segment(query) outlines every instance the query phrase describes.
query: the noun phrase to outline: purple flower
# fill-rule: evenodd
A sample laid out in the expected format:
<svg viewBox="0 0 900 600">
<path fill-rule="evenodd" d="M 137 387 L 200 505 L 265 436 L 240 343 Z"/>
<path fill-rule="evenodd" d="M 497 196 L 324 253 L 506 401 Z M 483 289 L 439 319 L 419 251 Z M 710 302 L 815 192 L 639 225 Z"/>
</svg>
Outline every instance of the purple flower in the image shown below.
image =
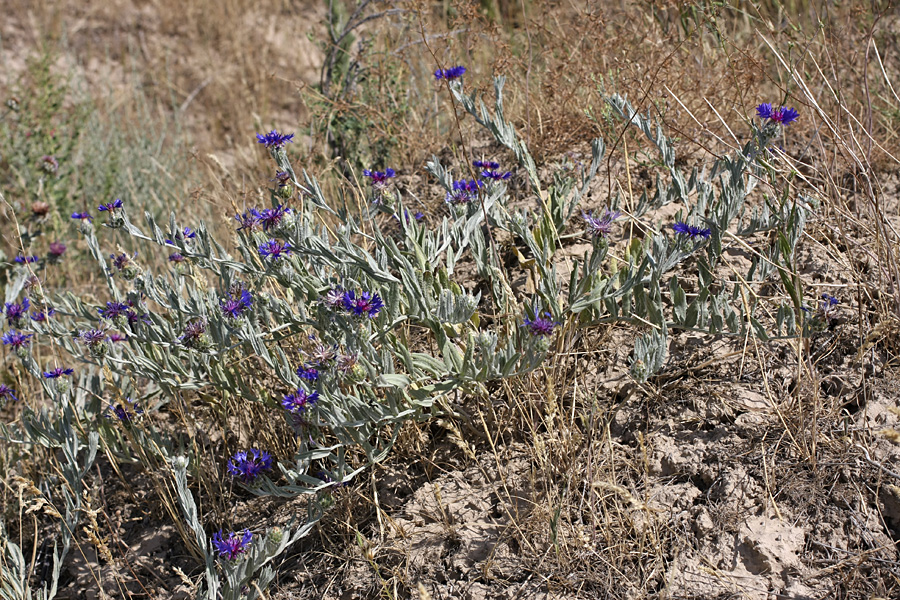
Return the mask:
<svg viewBox="0 0 900 600">
<path fill-rule="evenodd" d="M 12 327 L 18 327 L 22 318 L 24 318 L 30 306 L 30 300 L 26 297 L 23 299 L 21 304 L 17 303 L 5 303 L 5 312 L 8 320 L 8 324 Z"/>
<path fill-rule="evenodd" d="M 9 400 L 18 401 L 14 390 L 5 384 L 0 384 L 0 399 L 5 400 Z"/>
<path fill-rule="evenodd" d="M 235 298 L 230 292 L 227 297 L 220 300 L 220 304 L 223 315 L 228 318 L 237 319 L 241 317 L 245 311 L 251 307 L 253 300 L 252 294 L 246 290 L 241 290 L 239 295 Z"/>
<path fill-rule="evenodd" d="M 365 176 L 370 178 L 373 187 L 380 189 L 386 188 L 388 186 L 390 178 L 394 178 L 396 174 L 394 170 L 388 167 L 384 172 L 378 171 L 374 171 L 366 169 L 363 173 Z"/>
<path fill-rule="evenodd" d="M 252 209 L 241 214 L 235 215 L 235 219 L 240 223 L 238 230 L 245 229 L 254 230 L 258 225 L 258 221 L 254 213 L 256 209 Z"/>
<path fill-rule="evenodd" d="M 459 180 L 454 182 L 452 191 L 448 192 L 445 198 L 446 203 L 453 205 L 466 204 L 477 199 L 477 189 L 484 186 L 484 182 L 479 180 Z"/>
<path fill-rule="evenodd" d="M 316 382 L 319 378 L 319 373 L 317 369 L 311 366 L 300 366 L 296 371 L 297 375 L 301 380 L 305 380 L 311 382 Z"/>
<path fill-rule="evenodd" d="M 49 307 L 45 310 L 33 312 L 30 316 L 31 319 L 36 322 L 46 322 L 47 318 L 54 315 L 56 311 L 51 307 Z"/>
<path fill-rule="evenodd" d="M 823 293 L 821 297 L 823 301 L 823 306 L 828 307 L 832 307 L 838 304 L 840 302 L 837 298 L 826 293 Z"/>
<path fill-rule="evenodd" d="M 533 336 L 540 337 L 551 335 L 554 329 L 559 323 L 552 320 L 552 316 L 549 312 L 545 312 L 542 316 L 537 316 L 535 319 L 531 320 L 525 317 L 523 327 L 527 327 Z"/>
<path fill-rule="evenodd" d="M 291 181 L 291 176 L 289 172 L 283 171 L 279 171 L 275 173 L 275 178 L 269 181 L 274 181 L 278 182 L 278 187 L 283 188 L 289 185 Z"/>
<path fill-rule="evenodd" d="M 706 239 L 710 237 L 711 233 L 710 229 L 697 227 L 698 226 L 689 225 L 683 222 L 677 222 L 671 227 L 675 232 L 688 238 L 693 239 L 699 237 Z"/>
<path fill-rule="evenodd" d="M 118 317 L 128 314 L 130 308 L 128 304 L 119 302 L 106 302 L 106 308 L 98 308 L 98 312 L 101 317 L 110 321 L 114 320 Z"/>
<path fill-rule="evenodd" d="M 113 202 L 101 204 L 98 208 L 99 211 L 104 212 L 115 212 L 115 210 L 123 207 L 123 201 L 117 198 Z"/>
<path fill-rule="evenodd" d="M 241 535 L 237 532 L 232 532 L 226 537 L 224 537 L 222 529 L 212 537 L 212 543 L 215 547 L 220 557 L 229 560 L 233 560 L 245 552 L 252 539 L 252 533 L 245 529 Z"/>
<path fill-rule="evenodd" d="M 230 459 L 227 467 L 228 471 L 233 477 L 238 478 L 245 483 L 250 483 L 254 481 L 261 475 L 262 471 L 270 470 L 272 466 L 272 456 L 267 452 L 252 448 L 249 452 L 245 451 L 239 451 Z"/>
<path fill-rule="evenodd" d="M 303 413 L 316 404 L 319 398 L 318 391 L 308 392 L 300 387 L 295 393 L 284 396 L 282 403 L 283 408 L 294 415 Z"/>
<path fill-rule="evenodd" d="M 186 242 L 196 237 L 196 232 L 189 227 L 185 227 L 183 232 L 178 232 L 175 236 L 176 240 L 183 240 Z M 175 245 L 175 243 L 171 239 L 167 239 L 164 241 L 168 244 Z"/>
<path fill-rule="evenodd" d="M 18 255 L 14 258 L 14 262 L 20 264 L 36 263 L 40 259 L 35 255 L 29 256 Z"/>
<path fill-rule="evenodd" d="M 481 177 L 486 179 L 495 180 L 493 181 L 506 180 L 512 177 L 512 173 L 508 171 L 502 173 L 498 171 L 492 170 L 485 170 L 481 172 Z"/>
<path fill-rule="evenodd" d="M 176 252 L 169 255 L 168 260 L 169 262 L 177 264 L 181 264 L 185 261 L 185 257 L 181 254 Z"/>
<path fill-rule="evenodd" d="M 288 241 L 283 243 L 278 240 L 272 239 L 267 242 L 259 245 L 258 249 L 261 256 L 276 261 L 280 259 L 284 255 L 289 255 L 291 251 L 291 245 Z"/>
<path fill-rule="evenodd" d="M 120 421 L 128 423 L 145 414 L 137 401 L 134 401 L 130 398 L 126 398 L 124 403 L 109 405 L 105 414 L 106 418 L 116 418 Z"/>
<path fill-rule="evenodd" d="M 605 237 L 611 232 L 611 228 L 614 221 L 622 215 L 617 211 L 611 211 L 605 208 L 602 217 L 595 217 L 592 213 L 582 212 L 582 217 L 584 220 L 590 235 L 594 237 Z"/>
<path fill-rule="evenodd" d="M 367 292 L 362 292 L 358 298 L 353 290 L 349 290 L 343 293 L 343 306 L 348 312 L 352 312 L 356 316 L 366 315 L 370 318 L 374 318 L 384 306 L 383 302 L 377 293 Z"/>
<path fill-rule="evenodd" d="M 278 149 L 283 148 L 286 143 L 292 143 L 293 141 L 294 134 L 285 135 L 279 133 L 273 129 L 272 131 L 266 134 L 257 134 L 258 143 L 263 144 L 268 148 L 273 148 Z"/>
<path fill-rule="evenodd" d="M 483 161 L 477 160 L 472 163 L 474 167 L 481 169 L 488 170 L 495 170 L 500 168 L 500 164 L 498 162 L 490 161 Z"/>
<path fill-rule="evenodd" d="M 91 329 L 89 330 L 81 330 L 77 336 L 78 340 L 86 346 L 90 348 L 96 347 L 104 341 L 107 335 L 102 330 L 96 329 Z"/>
<path fill-rule="evenodd" d="M 109 255 L 112 260 L 113 265 L 118 271 L 122 271 L 132 266 L 137 255 L 136 250 L 133 255 L 129 256 L 124 253 L 117 255 L 113 254 Z"/>
<path fill-rule="evenodd" d="M 263 229 L 267 231 L 277 226 L 291 209 L 282 205 L 276 206 L 278 207 L 266 209 L 259 211 L 256 209 L 250 209 L 250 212 L 254 218 L 254 222 L 262 225 Z"/>
<path fill-rule="evenodd" d="M 66 251 L 67 247 L 64 243 L 56 241 L 49 244 L 48 253 L 53 258 L 58 258 L 62 256 Z"/>
<path fill-rule="evenodd" d="M 66 368 L 58 367 L 48 372 L 43 372 L 43 377 L 49 379 L 54 379 L 62 377 L 64 375 L 71 375 L 75 371 L 71 368 Z"/>
<path fill-rule="evenodd" d="M 25 349 L 29 344 L 33 334 L 29 334 L 14 330 L 10 330 L 2 336 L 2 343 L 9 346 L 15 350 Z"/>
<path fill-rule="evenodd" d="M 439 80 L 443 79 L 450 80 L 454 80 L 459 78 L 466 72 L 466 68 L 463 66 L 457 66 L 444 69 L 437 69 L 434 73 L 436 79 Z"/>
<path fill-rule="evenodd" d="M 71 214 L 71 218 L 77 220 L 85 220 L 92 221 L 92 217 L 89 213 L 85 212 L 74 212 Z"/>
<path fill-rule="evenodd" d="M 764 120 L 769 120 L 776 123 L 780 123 L 785 126 L 790 124 L 798 119 L 799 113 L 793 108 L 779 107 L 775 108 L 771 103 L 762 103 L 757 108 L 757 116 Z"/>
<path fill-rule="evenodd" d="M 118 343 L 123 342 L 127 340 L 127 336 L 116 331 L 110 333 L 108 337 L 109 341 L 114 343 Z"/>
<path fill-rule="evenodd" d="M 207 328 L 207 324 L 205 318 L 199 318 L 187 323 L 184 328 L 184 332 L 178 339 L 183 346 L 190 347 L 194 347 L 199 345 L 203 336 L 205 335 Z"/>
</svg>

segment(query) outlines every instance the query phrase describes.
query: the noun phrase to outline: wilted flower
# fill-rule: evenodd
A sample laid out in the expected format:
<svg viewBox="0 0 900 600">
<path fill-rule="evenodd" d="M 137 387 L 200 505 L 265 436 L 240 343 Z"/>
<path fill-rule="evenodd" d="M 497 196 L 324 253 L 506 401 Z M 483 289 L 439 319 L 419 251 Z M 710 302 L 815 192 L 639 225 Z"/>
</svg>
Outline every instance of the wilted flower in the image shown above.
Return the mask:
<svg viewBox="0 0 900 600">
<path fill-rule="evenodd" d="M 41 157 L 40 168 L 44 171 L 48 173 L 53 174 L 57 172 L 59 167 L 59 163 L 55 157 L 49 155 L 45 155 Z"/>
<path fill-rule="evenodd" d="M 13 389 L 5 384 L 0 384 L 0 400 L 5 401 L 9 400 L 18 401 L 18 399 Z"/>
<path fill-rule="evenodd" d="M 57 259 L 63 255 L 66 252 L 67 248 L 66 244 L 57 241 L 49 244 L 48 251 L 51 258 Z"/>
<path fill-rule="evenodd" d="M 337 357 L 336 368 L 340 371 L 344 373 L 350 372 L 352 370 L 358 365 L 358 354 L 342 354 Z"/>
<path fill-rule="evenodd" d="M 336 355 L 335 349 L 318 343 L 312 352 L 304 352 L 310 359 L 308 364 L 314 365 L 318 368 L 322 368 L 325 367 L 333 361 Z"/>
<path fill-rule="evenodd" d="M 776 123 L 780 123 L 785 126 L 790 124 L 798 119 L 799 113 L 793 108 L 787 108 L 782 106 L 777 108 L 773 107 L 771 103 L 762 103 L 757 108 L 757 116 L 764 120 L 769 120 Z"/>
<path fill-rule="evenodd" d="M 709 228 L 702 228 L 684 223 L 685 222 L 677 222 L 671 227 L 677 234 L 682 235 L 690 239 L 693 239 L 699 237 L 706 239 L 710 238 L 711 232 Z"/>
<path fill-rule="evenodd" d="M 273 149 L 271 148 L 278 149 L 283 148 L 286 143 L 292 143 L 293 141 L 294 134 L 287 135 L 278 133 L 274 128 L 272 131 L 266 134 L 257 134 L 258 143 L 263 144 L 268 148 Z"/>
<path fill-rule="evenodd" d="M 261 256 L 276 261 L 280 259 L 284 255 L 289 255 L 291 251 L 291 245 L 288 241 L 283 243 L 276 239 L 272 239 L 267 242 L 259 245 L 258 249 Z"/>
<path fill-rule="evenodd" d="M 344 291 L 340 288 L 331 288 L 322 298 L 322 303 L 326 306 L 333 309 L 338 309 L 343 307 Z"/>
<path fill-rule="evenodd" d="M 352 313 L 356 316 L 361 316 L 365 315 L 371 318 L 375 317 L 384 306 L 383 302 L 377 293 L 367 292 L 362 292 L 358 298 L 353 290 L 344 291 L 343 298 L 343 305 L 346 310 Z"/>
<path fill-rule="evenodd" d="M 611 231 L 612 225 L 615 220 L 621 216 L 621 213 L 605 209 L 601 218 L 595 217 L 592 212 L 582 212 L 582 217 L 584 220 L 589 234 L 594 237 L 606 237 Z"/>
<path fill-rule="evenodd" d="M 212 539 L 212 543 L 215 547 L 220 557 L 229 560 L 234 560 L 246 551 L 246 548 L 250 543 L 252 539 L 252 533 L 245 529 L 241 535 L 237 532 L 231 532 L 226 538 L 221 530 L 214 535 Z"/>
<path fill-rule="evenodd" d="M 18 327 L 22 318 L 26 315 L 30 307 L 30 301 L 26 296 L 21 303 L 5 303 L 5 312 L 8 320 L 8 324 L 12 327 Z"/>
<path fill-rule="evenodd" d="M 85 220 L 92 221 L 92 217 L 89 213 L 85 212 L 73 212 L 70 218 L 77 220 Z"/>
<path fill-rule="evenodd" d="M 272 456 L 267 452 L 252 448 L 249 452 L 245 451 L 240 451 L 234 454 L 227 466 L 228 471 L 233 477 L 238 478 L 245 483 L 250 483 L 254 481 L 261 475 L 262 471 L 271 469 L 272 463 Z"/>
<path fill-rule="evenodd" d="M 552 320 L 552 316 L 549 312 L 545 312 L 542 316 L 536 316 L 536 318 L 532 320 L 525 317 L 523 327 L 527 327 L 530 332 L 533 336 L 540 337 L 551 335 L 553 333 L 554 329 L 559 323 Z"/>
<path fill-rule="evenodd" d="M 300 414 L 305 412 L 311 407 L 315 405 L 319 398 L 318 391 L 308 392 L 300 387 L 295 393 L 284 396 L 282 403 L 283 408 L 293 414 Z"/>
<path fill-rule="evenodd" d="M 232 319 L 237 319 L 241 317 L 247 309 L 251 307 L 253 300 L 252 294 L 247 290 L 242 289 L 239 294 L 228 293 L 227 298 L 220 299 L 220 304 L 223 315 Z"/>
<path fill-rule="evenodd" d="M 443 79 L 450 80 L 454 80 L 459 78 L 466 72 L 466 68 L 463 66 L 457 66 L 444 69 L 437 69 L 434 73 L 436 79 L 439 80 Z"/>
<path fill-rule="evenodd" d="M 186 347 L 199 350 L 203 350 L 208 348 L 210 343 L 206 334 L 207 328 L 207 323 L 205 319 L 201 317 L 187 323 L 184 328 L 184 333 L 178 339 L 182 345 Z"/>
<path fill-rule="evenodd" d="M 37 218 L 45 216 L 49 212 L 50 208 L 50 204 L 46 202 L 42 201 L 36 201 L 32 203 L 31 208 L 33 216 Z"/>
<path fill-rule="evenodd" d="M 80 342 L 89 347 L 92 347 L 102 343 L 106 337 L 106 335 L 102 330 L 96 329 L 91 329 L 89 330 L 81 330 L 77 336 Z"/>
</svg>

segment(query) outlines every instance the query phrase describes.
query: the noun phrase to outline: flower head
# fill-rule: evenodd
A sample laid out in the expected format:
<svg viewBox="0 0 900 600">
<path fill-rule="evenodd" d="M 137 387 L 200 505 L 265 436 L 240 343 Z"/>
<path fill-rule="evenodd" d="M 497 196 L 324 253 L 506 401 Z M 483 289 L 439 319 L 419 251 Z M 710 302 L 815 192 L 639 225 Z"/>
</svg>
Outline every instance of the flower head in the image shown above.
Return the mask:
<svg viewBox="0 0 900 600">
<path fill-rule="evenodd" d="M 182 240 L 187 243 L 196 237 L 196 232 L 189 227 L 184 227 L 183 232 L 177 232 L 175 236 L 176 240 Z M 171 239 L 167 239 L 164 241 L 168 244 L 175 245 L 175 243 Z"/>
<path fill-rule="evenodd" d="M 105 203 L 101 204 L 98 208 L 99 211 L 104 212 L 114 212 L 115 210 L 123 207 L 123 201 L 117 198 L 113 202 Z"/>
<path fill-rule="evenodd" d="M 274 208 L 264 209 L 260 211 L 254 208 L 249 211 L 253 217 L 256 224 L 262 225 L 263 229 L 267 231 L 278 226 L 286 215 L 291 209 L 281 204 Z"/>
<path fill-rule="evenodd" d="M 14 262 L 20 264 L 24 264 L 35 263 L 40 259 L 34 255 L 30 256 L 18 255 L 14 258 Z"/>
<path fill-rule="evenodd" d="M 313 366 L 304 366 L 306 365 L 298 367 L 296 371 L 297 375 L 301 380 L 305 380 L 311 382 L 316 382 L 319 378 L 319 371 Z"/>
<path fill-rule="evenodd" d="M 497 181 L 510 179 L 512 175 L 511 171 L 502 172 L 494 170 L 485 170 L 481 172 L 481 178 Z"/>
<path fill-rule="evenodd" d="M 13 389 L 5 384 L 0 384 L 0 400 L 4 401 L 9 400 L 18 401 L 18 400 Z"/>
<path fill-rule="evenodd" d="M 252 448 L 249 452 L 245 451 L 239 451 L 230 459 L 227 467 L 229 474 L 245 483 L 250 483 L 254 481 L 266 470 L 270 470 L 272 465 L 272 456 L 267 452 Z"/>
<path fill-rule="evenodd" d="M 87 212 L 73 212 L 70 217 L 75 220 L 85 220 L 92 221 L 92 216 Z"/>
<path fill-rule="evenodd" d="M 258 220 L 255 215 L 254 216 L 255 208 L 240 214 L 234 216 L 240 225 L 237 230 L 246 229 L 252 230 L 259 226 Z"/>
<path fill-rule="evenodd" d="M 291 176 L 289 172 L 283 171 L 277 171 L 274 177 L 271 181 L 277 182 L 279 188 L 283 188 L 290 185 L 291 180 Z"/>
<path fill-rule="evenodd" d="M 283 148 L 286 143 L 292 143 L 293 141 L 294 134 L 287 135 L 278 133 L 274 128 L 271 132 L 264 134 L 257 134 L 258 143 L 263 144 L 268 148 L 272 149 L 273 148 L 278 149 Z"/>
<path fill-rule="evenodd" d="M 258 250 L 262 257 L 271 259 L 273 261 L 277 261 L 284 255 L 289 255 L 291 252 L 291 245 L 288 241 L 283 243 L 276 239 L 272 239 L 267 242 L 259 245 Z"/>
<path fill-rule="evenodd" d="M 168 260 L 170 262 L 179 265 L 185 261 L 185 257 L 181 254 L 176 252 L 169 255 Z"/>
<path fill-rule="evenodd" d="M 500 163 L 493 161 L 485 161 L 477 160 L 472 163 L 474 167 L 485 170 L 495 170 L 500 168 Z"/>
<path fill-rule="evenodd" d="M 119 332 L 114 331 L 109 334 L 108 338 L 110 342 L 117 343 L 123 342 L 127 340 L 127 336 Z"/>
<path fill-rule="evenodd" d="M 41 156 L 40 168 L 46 172 L 52 174 L 56 173 L 59 168 L 59 164 L 56 158 L 52 156 L 48 155 Z"/>
<path fill-rule="evenodd" d="M 107 419 L 117 418 L 119 421 L 128 423 L 135 420 L 145 413 L 137 401 L 127 397 L 124 403 L 113 404 L 109 404 L 105 413 Z"/>
<path fill-rule="evenodd" d="M 346 310 L 352 313 L 356 316 L 361 316 L 365 315 L 371 318 L 375 317 L 384 306 L 383 302 L 377 293 L 367 292 L 363 292 L 357 297 L 356 293 L 352 290 L 344 291 L 343 298 L 343 305 Z"/>
<path fill-rule="evenodd" d="M 106 336 L 105 332 L 99 329 L 91 329 L 89 330 L 80 330 L 77 336 L 78 339 L 81 343 L 90 348 L 97 346 L 105 341 Z"/>
<path fill-rule="evenodd" d="M 118 271 L 122 271 L 131 266 L 134 261 L 134 258 L 136 258 L 137 252 L 135 252 L 133 256 L 129 256 L 125 253 L 117 255 L 111 254 L 110 257 L 112 259 L 113 265 Z"/>
<path fill-rule="evenodd" d="M 282 402 L 283 408 L 289 412 L 296 415 L 306 412 L 309 408 L 315 405 L 319 398 L 318 391 L 308 392 L 300 387 L 296 392 L 285 396 Z"/>
<path fill-rule="evenodd" d="M 56 311 L 51 307 L 47 307 L 45 310 L 35 311 L 31 313 L 30 317 L 32 321 L 39 322 L 46 322 L 47 318 L 54 315 Z"/>
<path fill-rule="evenodd" d="M 671 228 L 678 234 L 686 237 L 692 239 L 699 237 L 707 240 L 711 234 L 710 228 L 702 228 L 684 223 L 685 222 L 676 222 Z"/>
<path fill-rule="evenodd" d="M 207 322 L 203 317 L 192 320 L 185 325 L 183 334 L 178 339 L 182 345 L 191 348 L 200 348 L 204 345 L 204 340 L 207 329 Z"/>
<path fill-rule="evenodd" d="M 9 346 L 16 351 L 27 348 L 33 335 L 15 330 L 11 330 L 2 335 L 2 343 Z"/>
<path fill-rule="evenodd" d="M 341 288 L 331 288 L 322 298 L 322 303 L 329 308 L 336 309 L 343 308 L 344 292 Z"/>
<path fill-rule="evenodd" d="M 783 106 L 775 107 L 770 103 L 762 103 L 757 108 L 757 116 L 764 120 L 770 120 L 771 122 L 780 123 L 785 126 L 790 124 L 798 119 L 799 113 L 793 108 L 787 108 Z"/>
<path fill-rule="evenodd" d="M 373 187 L 380 189 L 386 188 L 388 186 L 390 178 L 394 178 L 396 175 L 394 169 L 389 168 L 384 171 L 375 171 L 367 169 L 362 173 L 371 180 Z"/>
<path fill-rule="evenodd" d="M 220 304 L 221 310 L 224 316 L 231 319 L 238 319 L 250 308 L 253 302 L 253 295 L 247 290 L 242 289 L 239 294 L 228 293 L 227 298 L 220 299 Z"/>
<path fill-rule="evenodd" d="M 11 327 L 18 327 L 22 318 L 24 318 L 30 307 L 30 301 L 26 296 L 21 303 L 5 303 L 5 312 L 7 317 L 8 323 Z"/>
<path fill-rule="evenodd" d="M 484 182 L 479 180 L 464 180 L 453 181 L 453 189 L 447 193 L 445 200 L 447 203 L 453 205 L 466 204 L 477 199 L 477 189 L 484 186 Z"/>
<path fill-rule="evenodd" d="M 62 377 L 64 375 L 71 375 L 75 371 L 71 368 L 58 367 L 47 372 L 43 372 L 43 377 L 49 379 L 54 379 Z"/>
<path fill-rule="evenodd" d="M 545 312 L 542 316 L 537 316 L 532 320 L 526 317 L 524 320 L 523 327 L 527 327 L 533 336 L 540 337 L 551 335 L 553 333 L 554 329 L 559 323 L 552 320 L 552 316 L 549 312 Z"/>
<path fill-rule="evenodd" d="M 59 258 L 66 252 L 67 248 L 66 244 L 58 241 L 49 244 L 48 252 L 51 258 Z"/>
<path fill-rule="evenodd" d="M 582 217 L 584 220 L 589 234 L 594 237 L 606 237 L 611 231 L 612 225 L 615 220 L 622 215 L 617 211 L 612 211 L 605 209 L 601 217 L 595 217 L 592 212 L 582 212 Z"/>
<path fill-rule="evenodd" d="M 463 66 L 457 66 L 444 69 L 437 69 L 434 73 L 436 79 L 439 80 L 443 79 L 450 80 L 454 80 L 459 78 L 466 72 L 466 68 Z"/>
<path fill-rule="evenodd" d="M 232 532 L 225 536 L 222 530 L 216 533 L 212 539 L 212 543 L 218 552 L 220 557 L 229 560 L 233 560 L 237 558 L 245 552 L 252 539 L 252 533 L 245 529 L 242 533 Z"/>
</svg>

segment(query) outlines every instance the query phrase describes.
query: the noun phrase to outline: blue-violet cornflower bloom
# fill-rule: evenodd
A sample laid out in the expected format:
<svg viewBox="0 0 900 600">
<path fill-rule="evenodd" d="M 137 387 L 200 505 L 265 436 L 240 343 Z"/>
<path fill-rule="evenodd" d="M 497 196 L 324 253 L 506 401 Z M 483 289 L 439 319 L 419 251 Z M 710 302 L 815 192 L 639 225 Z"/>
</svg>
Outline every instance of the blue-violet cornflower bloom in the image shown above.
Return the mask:
<svg viewBox="0 0 900 600">
<path fill-rule="evenodd" d="M 509 179 L 512 175 L 512 173 L 508 171 L 502 173 L 498 171 L 494 170 L 485 170 L 481 172 L 481 177 L 486 179 L 490 179 L 496 181 Z"/>
<path fill-rule="evenodd" d="M 367 292 L 362 292 L 358 298 L 353 290 L 349 290 L 343 293 L 343 305 L 346 310 L 353 313 L 356 317 L 366 315 L 371 318 L 375 317 L 384 306 L 383 302 L 377 293 Z"/>
<path fill-rule="evenodd" d="M 43 372 L 43 377 L 49 379 L 53 379 L 61 377 L 64 375 L 71 375 L 75 371 L 71 368 L 66 368 L 58 367 L 48 372 Z"/>
<path fill-rule="evenodd" d="M 5 303 L 5 312 L 8 320 L 8 324 L 13 327 L 17 327 L 22 318 L 26 315 L 30 307 L 30 300 L 26 297 L 22 299 L 22 303 Z"/>
<path fill-rule="evenodd" d="M 77 220 L 85 220 L 92 221 L 92 216 L 87 212 L 74 212 L 71 214 L 71 218 Z"/>
<path fill-rule="evenodd" d="M 106 335 L 102 330 L 96 329 L 91 329 L 89 330 L 80 330 L 77 336 L 80 342 L 89 347 L 95 346 L 103 342 L 106 336 Z"/>
<path fill-rule="evenodd" d="M 256 480 L 264 470 L 270 470 L 272 466 L 272 456 L 267 452 L 252 448 L 249 452 L 245 451 L 236 452 L 233 457 L 229 460 L 227 467 L 229 474 L 245 483 L 250 483 Z"/>
<path fill-rule="evenodd" d="M 298 377 L 302 380 L 306 380 L 312 382 L 316 382 L 319 378 L 319 373 L 317 369 L 313 367 L 300 366 L 296 371 Z"/>
<path fill-rule="evenodd" d="M 823 301 L 823 306 L 828 307 L 832 307 L 838 304 L 839 300 L 837 298 L 826 293 L 823 293 L 821 297 Z"/>
<path fill-rule="evenodd" d="M 268 148 L 274 148 L 278 149 L 283 148 L 286 143 L 292 143 L 293 141 L 294 134 L 287 135 L 278 133 L 274 128 L 271 132 L 264 134 L 257 134 L 258 143 L 263 144 Z"/>
<path fill-rule="evenodd" d="M 288 241 L 283 243 L 278 240 L 272 239 L 265 243 L 259 245 L 258 250 L 261 256 L 276 261 L 280 259 L 284 255 L 289 255 L 291 251 L 291 245 Z"/>
<path fill-rule="evenodd" d="M 98 208 L 99 211 L 104 212 L 108 211 L 113 213 L 115 210 L 123 207 L 123 201 L 117 198 L 113 202 L 101 204 Z"/>
<path fill-rule="evenodd" d="M 277 171 L 274 178 L 269 181 L 274 181 L 278 182 L 278 187 L 283 188 L 287 186 L 291 183 L 291 176 L 289 172 L 283 171 Z"/>
<path fill-rule="evenodd" d="M 190 240 L 196 238 L 196 232 L 189 227 L 185 227 L 183 232 L 178 232 L 175 236 L 176 240 L 184 240 L 186 243 Z M 175 242 L 169 238 L 164 241 L 168 244 L 175 245 Z"/>
<path fill-rule="evenodd" d="M 113 320 L 120 316 L 127 315 L 130 308 L 128 304 L 119 302 L 107 302 L 106 308 L 98 308 L 98 312 L 101 317 L 109 320 Z"/>
<path fill-rule="evenodd" d="M 54 315 L 56 311 L 51 307 L 49 307 L 45 310 L 34 312 L 30 315 L 31 320 L 38 322 L 46 322 L 47 318 Z"/>
<path fill-rule="evenodd" d="M 108 418 L 117 418 L 123 422 L 129 422 L 142 415 L 144 412 L 137 401 L 134 401 L 130 398 L 126 398 L 125 404 L 110 404 L 107 409 L 105 416 Z"/>
<path fill-rule="evenodd" d="M 469 203 L 477 199 L 477 189 L 484 186 L 484 182 L 479 180 L 458 180 L 453 183 L 453 190 L 447 193 L 445 200 L 448 204 L 456 205 Z"/>
<path fill-rule="evenodd" d="M 36 263 L 39 259 L 36 255 L 28 256 L 18 255 L 14 258 L 14 262 L 20 264 Z"/>
<path fill-rule="evenodd" d="M 261 224 L 264 230 L 267 231 L 277 226 L 291 209 L 283 205 L 279 205 L 274 208 L 264 209 L 260 211 L 256 209 L 250 209 L 250 212 L 254 218 L 255 223 Z M 244 224 L 242 228 L 247 227 Z"/>
<path fill-rule="evenodd" d="M 237 230 L 248 229 L 252 230 L 258 226 L 258 221 L 256 217 L 253 213 L 255 209 L 250 210 L 234 216 L 240 225 Z"/>
<path fill-rule="evenodd" d="M 283 408 L 289 412 L 295 414 L 301 414 L 317 403 L 319 396 L 318 391 L 308 392 L 300 387 L 295 393 L 284 396 L 282 403 Z"/>
<path fill-rule="evenodd" d="M 49 244 L 48 251 L 49 255 L 53 258 L 58 258 L 62 256 L 66 251 L 67 247 L 64 243 L 56 241 Z"/>
<path fill-rule="evenodd" d="M 699 237 L 706 239 L 710 238 L 711 232 L 709 228 L 702 228 L 684 223 L 685 222 L 677 222 L 671 227 L 675 232 L 688 238 L 693 239 Z"/>
<path fill-rule="evenodd" d="M 439 80 L 443 79 L 450 80 L 454 80 L 459 78 L 466 72 L 466 68 L 463 66 L 457 66 L 444 69 L 437 69 L 434 73 L 436 79 Z"/>
<path fill-rule="evenodd" d="M 395 171 L 391 168 L 389 168 L 384 171 L 375 171 L 367 169 L 363 172 L 364 176 L 370 178 L 372 185 L 377 188 L 383 188 L 388 186 L 388 179 L 396 177 Z"/>
<path fill-rule="evenodd" d="M 13 389 L 5 384 L 0 384 L 0 399 L 5 400 L 9 400 L 18 401 L 18 400 Z"/>
<path fill-rule="evenodd" d="M 531 334 L 537 337 L 541 337 L 552 334 L 554 329 L 559 323 L 552 320 L 552 316 L 549 312 L 545 312 L 542 316 L 538 316 L 532 320 L 525 317 L 523 326 L 528 328 Z"/>
<path fill-rule="evenodd" d="M 483 161 L 477 160 L 472 163 L 474 167 L 485 170 L 495 170 L 500 168 L 500 163 L 493 161 Z"/>
<path fill-rule="evenodd" d="M 221 309 L 224 316 L 232 319 L 236 319 L 242 316 L 245 311 L 252 305 L 253 297 L 251 293 L 247 290 L 241 290 L 240 294 L 236 297 L 229 293 L 227 298 L 223 298 L 220 302 Z"/>
<path fill-rule="evenodd" d="M 16 350 L 22 349 L 28 346 L 33 335 L 14 330 L 10 330 L 1 337 L 3 345 L 7 345 Z"/>
<path fill-rule="evenodd" d="M 250 543 L 252 539 L 252 533 L 245 529 L 242 533 L 232 532 L 225 537 L 222 530 L 216 533 L 212 539 L 212 543 L 218 552 L 220 557 L 229 560 L 234 560 L 246 551 L 246 548 Z"/>
<path fill-rule="evenodd" d="M 169 255 L 168 260 L 169 262 L 177 264 L 181 264 L 185 261 L 185 257 L 181 254 L 176 252 Z"/>
<path fill-rule="evenodd" d="M 593 212 L 582 212 L 582 217 L 584 220 L 589 234 L 594 237 L 606 237 L 611 231 L 612 225 L 615 220 L 622 215 L 617 211 L 611 211 L 605 208 L 602 217 L 593 217 Z"/>
<path fill-rule="evenodd" d="M 769 120 L 786 126 L 798 119 L 799 113 L 793 108 L 787 108 L 782 106 L 777 108 L 773 107 L 771 103 L 762 103 L 757 108 L 757 116 L 764 120 Z"/>
</svg>

